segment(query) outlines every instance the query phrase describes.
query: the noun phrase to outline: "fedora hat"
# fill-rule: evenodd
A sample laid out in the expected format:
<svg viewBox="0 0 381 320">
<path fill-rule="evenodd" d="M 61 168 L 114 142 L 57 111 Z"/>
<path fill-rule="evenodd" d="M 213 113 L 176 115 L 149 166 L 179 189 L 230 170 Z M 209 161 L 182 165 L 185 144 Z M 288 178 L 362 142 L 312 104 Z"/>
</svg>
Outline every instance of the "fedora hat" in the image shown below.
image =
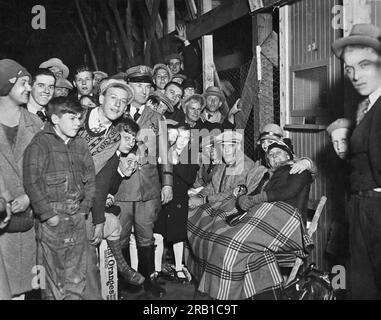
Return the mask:
<svg viewBox="0 0 381 320">
<path fill-rule="evenodd" d="M 39 68 L 45 68 L 56 67 L 61 70 L 65 79 L 68 77 L 69 73 L 69 68 L 63 63 L 61 59 L 57 58 L 52 58 L 40 64 Z"/>
<path fill-rule="evenodd" d="M 360 45 L 373 48 L 378 52 L 381 53 L 381 29 L 375 25 L 369 24 L 357 24 L 353 26 L 349 36 L 335 40 L 332 45 L 332 49 L 335 55 L 340 59 L 344 50 L 346 46 L 353 45 Z"/>
</svg>

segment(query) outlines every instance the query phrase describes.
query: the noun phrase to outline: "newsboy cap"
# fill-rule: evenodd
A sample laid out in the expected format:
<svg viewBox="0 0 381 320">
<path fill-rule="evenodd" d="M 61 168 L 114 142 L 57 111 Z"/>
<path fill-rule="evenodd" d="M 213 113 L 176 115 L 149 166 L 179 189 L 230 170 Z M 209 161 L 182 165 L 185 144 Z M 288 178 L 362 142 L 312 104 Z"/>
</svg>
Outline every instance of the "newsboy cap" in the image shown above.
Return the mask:
<svg viewBox="0 0 381 320">
<path fill-rule="evenodd" d="M 346 46 L 353 45 L 358 45 L 370 47 L 374 49 L 381 54 L 381 28 L 371 24 L 355 24 L 352 28 L 351 32 L 350 32 L 349 36 L 338 39 L 332 43 L 332 49 L 334 53 L 338 58 L 342 58 L 342 54 Z"/>
<path fill-rule="evenodd" d="M 348 119 L 344 118 L 339 118 L 333 122 L 327 127 L 326 131 L 331 135 L 333 131 L 343 128 L 351 129 L 352 125 L 352 121 Z"/>
<path fill-rule="evenodd" d="M 17 81 L 19 77 L 28 76 L 31 80 L 31 75 L 25 68 L 15 61 L 10 59 L 2 59 L 0 62 L 0 96 L 7 96 Z"/>
<path fill-rule="evenodd" d="M 127 92 L 128 96 L 128 100 L 127 104 L 130 104 L 134 98 L 134 92 L 132 88 L 123 80 L 111 79 L 109 79 L 101 83 L 100 88 L 100 94 L 103 95 L 109 88 L 114 87 L 120 87 L 124 89 Z"/>
</svg>

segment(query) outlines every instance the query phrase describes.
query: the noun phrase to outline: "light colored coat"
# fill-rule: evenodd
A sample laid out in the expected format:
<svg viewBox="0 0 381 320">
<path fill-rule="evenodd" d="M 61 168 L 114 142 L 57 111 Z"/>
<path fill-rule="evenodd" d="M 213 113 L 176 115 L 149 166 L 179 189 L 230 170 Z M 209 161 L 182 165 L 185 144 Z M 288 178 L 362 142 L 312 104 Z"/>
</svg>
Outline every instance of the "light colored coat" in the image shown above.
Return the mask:
<svg viewBox="0 0 381 320">
<path fill-rule="evenodd" d="M 0 250 L 12 295 L 18 295 L 31 290 L 33 276 L 32 269 L 36 264 L 36 247 L 35 232 L 33 228 L 31 230 L 21 233 L 6 233 L 0 234 Z M 5 187 L 9 192 L 12 199 L 25 194 L 22 177 L 23 159 L 24 152 L 34 135 L 41 130 L 42 123 L 39 118 L 25 109 L 21 108 L 21 113 L 15 146 L 13 152 L 2 127 L 0 125 L 0 174 L 3 178 L 5 183 Z"/>
<path fill-rule="evenodd" d="M 255 190 L 264 175 L 268 170 L 264 167 L 253 161 L 245 155 L 239 159 L 234 167 L 227 168 L 225 164 L 218 164 L 214 169 L 211 182 L 199 193 L 199 196 L 205 197 L 207 196 L 210 203 L 223 201 L 229 198 L 233 194 L 233 190 L 239 185 L 246 185 L 249 194 L 250 193 Z"/>
</svg>

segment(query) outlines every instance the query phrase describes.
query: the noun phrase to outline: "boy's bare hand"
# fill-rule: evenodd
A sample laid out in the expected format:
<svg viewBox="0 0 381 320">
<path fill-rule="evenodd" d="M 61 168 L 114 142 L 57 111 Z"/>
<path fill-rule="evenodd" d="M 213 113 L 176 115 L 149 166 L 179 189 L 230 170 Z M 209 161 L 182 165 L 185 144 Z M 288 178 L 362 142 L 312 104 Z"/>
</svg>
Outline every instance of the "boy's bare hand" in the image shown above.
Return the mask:
<svg viewBox="0 0 381 320">
<path fill-rule="evenodd" d="M 47 220 L 46 222 L 49 226 L 54 227 L 58 225 L 60 220 L 58 215 L 56 215 L 52 217 Z"/>
<path fill-rule="evenodd" d="M 11 208 L 13 214 L 23 212 L 27 209 L 30 204 L 30 202 L 29 197 L 25 194 L 22 195 L 16 198 L 12 201 Z"/>
<path fill-rule="evenodd" d="M 97 224 L 95 227 L 93 238 L 89 241 L 91 241 L 90 244 L 94 246 L 96 246 L 102 241 L 103 237 L 104 233 L 103 235 L 104 224 L 102 222 L 101 224 Z"/>
<path fill-rule="evenodd" d="M 173 191 L 171 186 L 164 186 L 161 191 L 161 201 L 163 205 L 171 201 L 172 201 L 173 197 Z"/>
<path fill-rule="evenodd" d="M 10 204 L 6 203 L 5 199 L 1 198 L 0 199 L 0 212 L 2 211 L 6 211 L 7 214 L 5 218 L 0 222 L 0 229 L 2 229 L 6 227 L 10 221 L 11 219 L 11 208 Z"/>
</svg>

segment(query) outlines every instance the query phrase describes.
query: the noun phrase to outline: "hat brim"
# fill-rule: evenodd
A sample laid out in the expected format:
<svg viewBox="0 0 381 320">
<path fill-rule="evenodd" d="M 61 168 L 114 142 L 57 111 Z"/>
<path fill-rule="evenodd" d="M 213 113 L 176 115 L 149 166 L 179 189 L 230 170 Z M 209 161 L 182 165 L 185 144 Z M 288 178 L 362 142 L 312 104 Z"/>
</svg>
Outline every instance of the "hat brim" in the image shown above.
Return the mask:
<svg viewBox="0 0 381 320">
<path fill-rule="evenodd" d="M 219 97 L 222 101 L 222 103 L 225 99 L 225 97 L 222 93 L 216 92 L 206 92 L 202 95 L 204 95 L 205 99 L 209 96 L 215 96 Z"/>
<path fill-rule="evenodd" d="M 131 82 L 136 83 L 148 83 L 152 85 L 154 85 L 154 83 L 152 77 L 148 76 L 138 76 L 134 77 L 128 78 L 128 82 L 131 83 Z"/>
<path fill-rule="evenodd" d="M 42 63 L 40 66 L 40 68 L 47 68 L 47 69 L 51 67 L 56 67 L 63 71 L 62 72 L 64 78 L 67 79 L 67 78 L 69 74 L 69 70 L 67 66 L 63 64 L 56 62 L 47 61 L 47 62 Z"/>
<path fill-rule="evenodd" d="M 344 50 L 346 46 L 353 45 L 359 45 L 374 48 L 377 52 L 381 53 L 381 41 L 378 40 L 372 37 L 364 36 L 349 36 L 347 37 L 341 38 L 335 41 L 332 45 L 332 50 L 334 53 L 336 57 L 341 58 Z"/>
</svg>

